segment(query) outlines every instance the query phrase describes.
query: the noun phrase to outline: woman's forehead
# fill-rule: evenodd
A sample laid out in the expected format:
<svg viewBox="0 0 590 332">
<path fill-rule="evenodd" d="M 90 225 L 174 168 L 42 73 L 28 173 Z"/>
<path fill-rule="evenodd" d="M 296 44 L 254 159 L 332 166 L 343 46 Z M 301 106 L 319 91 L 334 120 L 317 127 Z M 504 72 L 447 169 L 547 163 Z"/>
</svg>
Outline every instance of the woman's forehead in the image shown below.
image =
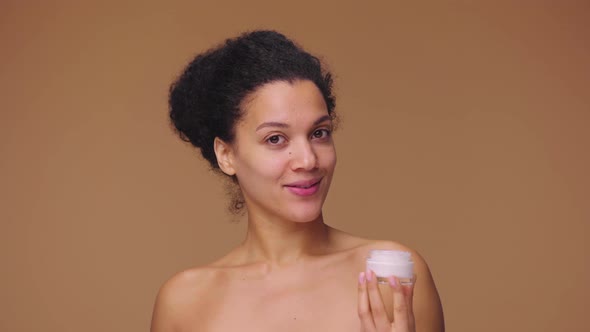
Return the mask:
<svg viewBox="0 0 590 332">
<path fill-rule="evenodd" d="M 266 84 L 258 89 L 248 97 L 243 106 L 244 114 L 242 120 L 250 125 L 258 126 L 266 122 L 286 123 L 315 121 L 319 118 L 328 114 L 327 107 L 322 94 L 313 82 L 305 80 L 297 80 L 292 82 L 282 81 L 278 81 Z"/>
</svg>

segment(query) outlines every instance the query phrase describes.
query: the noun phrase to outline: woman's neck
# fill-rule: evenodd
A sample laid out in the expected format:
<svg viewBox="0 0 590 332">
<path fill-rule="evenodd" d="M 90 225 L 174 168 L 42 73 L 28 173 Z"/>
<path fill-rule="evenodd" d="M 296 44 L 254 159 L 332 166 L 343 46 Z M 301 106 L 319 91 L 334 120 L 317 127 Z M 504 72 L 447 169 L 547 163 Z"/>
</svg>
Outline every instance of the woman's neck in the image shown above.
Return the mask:
<svg viewBox="0 0 590 332">
<path fill-rule="evenodd" d="M 309 257 L 323 254 L 329 251 L 332 229 L 324 223 L 321 213 L 314 221 L 306 222 L 294 222 L 257 217 L 249 215 L 248 228 L 246 238 L 242 244 L 242 248 L 249 262 L 265 262 L 272 265 L 281 266 L 292 264 Z"/>
</svg>

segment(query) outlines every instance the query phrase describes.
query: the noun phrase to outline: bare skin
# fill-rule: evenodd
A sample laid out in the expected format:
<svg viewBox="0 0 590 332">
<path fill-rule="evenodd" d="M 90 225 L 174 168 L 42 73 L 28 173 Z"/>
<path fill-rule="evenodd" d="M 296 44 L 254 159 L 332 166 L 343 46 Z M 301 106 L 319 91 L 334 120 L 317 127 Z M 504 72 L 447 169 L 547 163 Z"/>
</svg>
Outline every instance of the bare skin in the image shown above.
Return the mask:
<svg viewBox="0 0 590 332">
<path fill-rule="evenodd" d="M 210 264 L 179 273 L 166 282 L 158 294 L 152 319 L 151 332 L 219 331 L 268 332 L 284 331 L 393 332 L 444 332 L 442 309 L 438 294 L 427 265 L 418 253 L 398 243 L 363 239 L 329 227 L 324 222 L 321 209 L 329 188 L 336 161 L 335 148 L 330 136 L 331 125 L 322 96 L 315 85 L 308 81 L 270 83 L 257 91 L 248 101 L 245 115 L 236 129 L 236 144 L 215 140 L 215 150 L 221 171 L 238 178 L 248 209 L 248 233 L 243 243 L 220 259 Z M 410 251 L 415 265 L 416 282 L 413 288 L 378 286 L 372 271 L 364 271 L 367 254 L 370 249 L 387 249 Z"/>
<path fill-rule="evenodd" d="M 362 331 L 358 311 L 358 276 L 360 271 L 364 271 L 366 255 L 371 248 L 405 250 L 411 249 L 393 242 L 363 240 L 329 228 L 330 244 L 324 252 L 299 258 L 296 262 L 281 264 L 259 261 L 249 261 L 246 246 L 239 247 L 223 258 L 207 266 L 184 271 L 170 279 L 162 288 L 158 297 L 151 332 L 170 331 L 270 331 L 326 331 L 357 332 Z M 413 308 L 417 332 L 444 331 L 442 312 L 437 292 L 427 267 L 415 252 L 412 256 L 416 263 L 417 276 L 413 300 Z M 383 302 L 387 311 L 391 314 L 393 301 L 391 293 L 382 290 Z"/>
</svg>

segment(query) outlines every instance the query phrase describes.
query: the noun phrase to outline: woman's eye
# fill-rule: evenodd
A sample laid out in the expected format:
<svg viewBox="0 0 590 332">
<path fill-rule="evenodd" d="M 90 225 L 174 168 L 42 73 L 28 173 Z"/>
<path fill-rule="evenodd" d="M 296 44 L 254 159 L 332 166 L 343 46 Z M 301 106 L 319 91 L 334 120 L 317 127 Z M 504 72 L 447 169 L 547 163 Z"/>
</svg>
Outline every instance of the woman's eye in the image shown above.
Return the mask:
<svg viewBox="0 0 590 332">
<path fill-rule="evenodd" d="M 312 135 L 314 138 L 318 138 L 319 139 L 328 137 L 330 135 L 330 131 L 326 129 L 319 129 L 315 131 L 314 131 Z"/>
<path fill-rule="evenodd" d="M 273 145 L 278 145 L 284 142 L 285 138 L 279 135 L 273 135 L 267 139 L 267 143 L 268 142 Z"/>
</svg>

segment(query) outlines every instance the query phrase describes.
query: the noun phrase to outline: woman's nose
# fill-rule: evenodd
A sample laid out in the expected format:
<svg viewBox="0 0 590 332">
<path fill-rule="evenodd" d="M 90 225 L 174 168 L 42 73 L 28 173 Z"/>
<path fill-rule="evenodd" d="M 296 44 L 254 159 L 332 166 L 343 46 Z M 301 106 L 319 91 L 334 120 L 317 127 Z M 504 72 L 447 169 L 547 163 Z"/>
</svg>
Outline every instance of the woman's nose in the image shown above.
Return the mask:
<svg viewBox="0 0 590 332">
<path fill-rule="evenodd" d="M 310 142 L 306 140 L 306 142 L 299 143 L 293 146 L 294 147 L 290 150 L 291 164 L 293 170 L 312 170 L 318 167 L 317 163 L 318 161 L 317 156 Z"/>
</svg>

